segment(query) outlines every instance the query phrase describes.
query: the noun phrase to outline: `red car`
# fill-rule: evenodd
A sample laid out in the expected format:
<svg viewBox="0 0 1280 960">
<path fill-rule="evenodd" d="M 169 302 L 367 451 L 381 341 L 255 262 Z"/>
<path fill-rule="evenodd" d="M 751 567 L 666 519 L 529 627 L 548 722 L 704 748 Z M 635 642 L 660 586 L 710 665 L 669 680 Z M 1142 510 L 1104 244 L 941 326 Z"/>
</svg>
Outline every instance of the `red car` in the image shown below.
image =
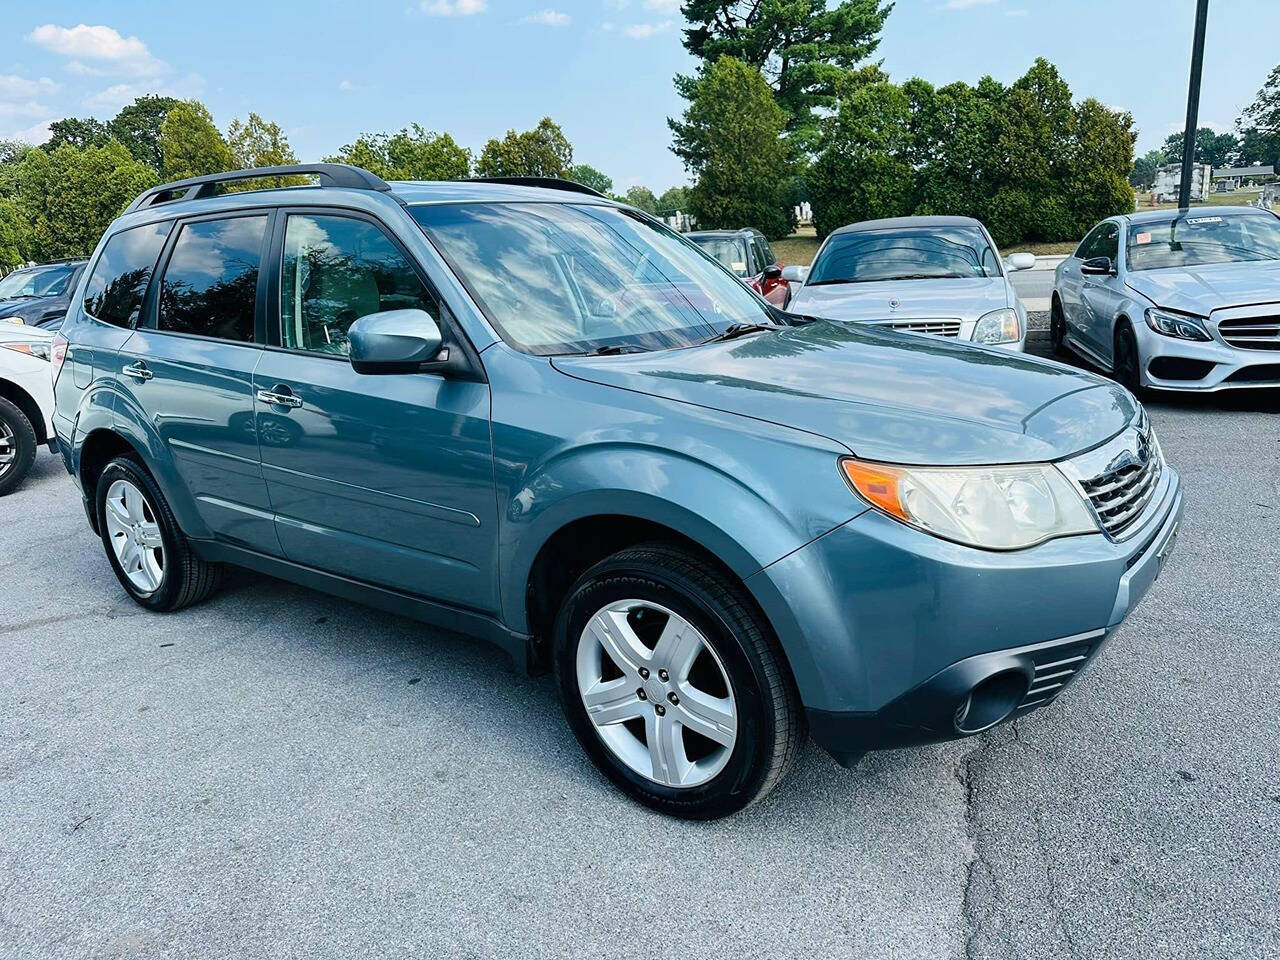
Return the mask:
<svg viewBox="0 0 1280 960">
<path fill-rule="evenodd" d="M 741 278 L 743 282 L 758 292 L 777 307 L 785 309 L 790 299 L 789 283 L 781 277 L 782 265 L 778 263 L 765 237 L 753 227 L 735 231 L 697 231 L 686 234 L 687 237 Z"/>
</svg>

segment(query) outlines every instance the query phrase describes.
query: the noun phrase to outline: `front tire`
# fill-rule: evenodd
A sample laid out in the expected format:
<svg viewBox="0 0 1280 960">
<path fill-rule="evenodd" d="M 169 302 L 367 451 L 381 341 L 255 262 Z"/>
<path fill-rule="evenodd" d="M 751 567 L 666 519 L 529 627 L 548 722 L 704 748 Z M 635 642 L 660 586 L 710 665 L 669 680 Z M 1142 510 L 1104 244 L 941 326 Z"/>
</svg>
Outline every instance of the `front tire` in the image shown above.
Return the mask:
<svg viewBox="0 0 1280 960">
<path fill-rule="evenodd" d="M 1113 378 L 1136 396 L 1142 392 L 1141 375 L 1141 359 L 1136 337 L 1132 328 L 1128 323 L 1122 321 L 1117 325 L 1114 337 L 1113 352 Z"/>
<path fill-rule="evenodd" d="M 1066 328 L 1065 315 L 1060 301 L 1055 296 L 1051 305 L 1050 330 L 1050 342 L 1053 353 L 1060 356 L 1066 354 Z"/>
<path fill-rule="evenodd" d="M 0 397 L 0 496 L 4 496 L 20 485 L 30 471 L 33 464 L 38 443 L 34 428 L 22 410 L 6 399 Z"/>
<path fill-rule="evenodd" d="M 569 725 L 592 760 L 613 783 L 637 801 L 662 812 L 690 819 L 713 819 L 736 812 L 768 795 L 790 768 L 805 738 L 804 718 L 795 686 L 767 625 L 741 586 L 691 552 L 658 543 L 625 549 L 586 571 L 569 591 L 555 624 L 553 656 L 559 694 Z"/>
<path fill-rule="evenodd" d="M 110 564 L 125 591 L 141 606 L 157 612 L 173 612 L 206 599 L 221 582 L 221 566 L 202 560 L 193 553 L 158 485 L 137 459 L 127 456 L 112 460 L 103 471 L 97 484 L 95 499 L 100 535 Z"/>
</svg>

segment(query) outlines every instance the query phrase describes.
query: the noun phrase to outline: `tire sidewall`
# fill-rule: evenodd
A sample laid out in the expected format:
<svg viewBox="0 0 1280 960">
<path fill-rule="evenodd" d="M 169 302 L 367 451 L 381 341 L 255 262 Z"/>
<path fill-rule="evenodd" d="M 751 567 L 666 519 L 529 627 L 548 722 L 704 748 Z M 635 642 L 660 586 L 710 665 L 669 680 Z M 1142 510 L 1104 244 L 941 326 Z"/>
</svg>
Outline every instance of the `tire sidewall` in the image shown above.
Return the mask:
<svg viewBox="0 0 1280 960">
<path fill-rule="evenodd" d="M 175 573 L 182 547 L 180 537 L 160 490 L 148 473 L 130 458 L 120 458 L 110 462 L 100 475 L 95 493 L 95 507 L 101 540 L 110 565 L 124 589 L 139 604 L 152 610 L 164 610 L 170 607 L 182 585 Z M 133 585 L 121 567 L 111 543 L 106 517 L 106 499 L 108 490 L 116 480 L 128 480 L 143 492 L 149 502 L 163 541 L 164 561 L 160 587 L 148 594 L 142 593 Z"/>
<path fill-rule="evenodd" d="M 731 624 L 732 616 L 698 585 L 655 564 L 607 561 L 586 573 L 571 589 L 556 621 L 553 637 L 553 658 L 559 696 L 569 725 L 588 754 L 611 781 L 642 802 L 657 809 L 696 818 L 721 816 L 743 805 L 753 797 L 767 761 L 763 747 L 773 742 L 772 718 L 767 711 L 757 668 Z M 707 783 L 688 788 L 668 787 L 641 776 L 613 755 L 590 721 L 577 684 L 576 659 L 579 638 L 589 619 L 601 608 L 624 599 L 648 600 L 670 609 L 693 624 L 715 649 L 731 685 L 739 723 L 734 748 L 723 769 Z"/>
<path fill-rule="evenodd" d="M 15 458 L 6 471 L 0 475 L 0 496 L 5 495 L 20 485 L 30 471 L 35 459 L 37 440 L 33 426 L 21 409 L 7 400 L 0 398 L 0 417 L 8 427 L 14 438 Z"/>
<path fill-rule="evenodd" d="M 1051 306 L 1050 329 L 1050 341 L 1052 349 L 1060 354 L 1065 348 L 1065 315 L 1060 301 L 1055 298 Z"/>
<path fill-rule="evenodd" d="M 1137 396 L 1141 391 L 1141 359 L 1136 335 L 1127 323 L 1119 326 L 1115 332 L 1113 366 L 1116 380 Z M 1132 368 L 1121 366 L 1121 343 L 1126 344 L 1132 359 Z"/>
</svg>

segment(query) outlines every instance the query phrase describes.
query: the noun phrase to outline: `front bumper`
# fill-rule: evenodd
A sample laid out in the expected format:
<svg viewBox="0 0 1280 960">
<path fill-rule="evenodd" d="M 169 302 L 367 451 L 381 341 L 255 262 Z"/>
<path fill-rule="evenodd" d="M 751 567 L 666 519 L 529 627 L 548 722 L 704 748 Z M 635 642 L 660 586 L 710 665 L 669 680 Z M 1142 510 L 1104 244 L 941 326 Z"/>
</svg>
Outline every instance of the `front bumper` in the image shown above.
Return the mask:
<svg viewBox="0 0 1280 960">
<path fill-rule="evenodd" d="M 1231 346 L 1217 338 L 1207 342 L 1183 340 L 1154 333 L 1142 325 L 1134 325 L 1138 329 L 1142 384 L 1153 389 L 1205 393 L 1229 389 L 1280 387 L 1280 351 L 1244 349 Z"/>
<path fill-rule="evenodd" d="M 977 550 L 931 537 L 870 510 L 747 580 L 774 625 L 797 680 L 815 740 L 842 762 L 851 762 L 866 751 L 960 737 L 987 727 L 972 718 L 959 722 L 970 691 L 984 679 L 998 677 L 1009 708 L 996 722 L 1049 703 L 1094 655 L 1155 581 L 1176 537 L 1184 510 L 1179 476 L 1169 467 L 1140 527 L 1120 543 L 1100 534 L 1054 540 L 1031 549 L 1002 553 Z M 1068 674 L 1058 663 L 1074 657 Z"/>
</svg>

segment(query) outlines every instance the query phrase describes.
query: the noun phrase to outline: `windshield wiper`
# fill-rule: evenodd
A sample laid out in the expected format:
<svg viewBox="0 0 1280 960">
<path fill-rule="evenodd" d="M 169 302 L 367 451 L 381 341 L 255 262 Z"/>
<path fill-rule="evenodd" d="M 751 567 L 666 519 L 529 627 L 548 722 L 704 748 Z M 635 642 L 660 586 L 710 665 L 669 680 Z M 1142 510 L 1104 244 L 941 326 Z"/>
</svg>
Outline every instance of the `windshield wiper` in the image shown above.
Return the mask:
<svg viewBox="0 0 1280 960">
<path fill-rule="evenodd" d="M 701 342 L 703 343 L 722 342 L 732 340 L 748 334 L 778 329 L 779 328 L 771 324 L 753 323 L 735 323 L 730 325 L 723 331 Z"/>
</svg>

